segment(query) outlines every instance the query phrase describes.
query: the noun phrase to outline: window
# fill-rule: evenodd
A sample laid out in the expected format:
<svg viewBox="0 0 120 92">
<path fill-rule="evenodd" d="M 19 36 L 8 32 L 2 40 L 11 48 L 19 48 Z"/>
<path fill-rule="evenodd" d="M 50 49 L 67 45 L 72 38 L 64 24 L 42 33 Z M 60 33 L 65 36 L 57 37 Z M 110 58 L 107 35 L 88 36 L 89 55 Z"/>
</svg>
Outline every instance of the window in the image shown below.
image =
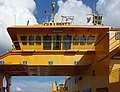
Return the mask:
<svg viewBox="0 0 120 92">
<path fill-rule="evenodd" d="M 41 45 L 41 36 L 36 36 L 36 45 Z"/>
<path fill-rule="evenodd" d="M 73 45 L 78 45 L 79 36 L 74 36 L 73 41 Z"/>
<path fill-rule="evenodd" d="M 22 42 L 23 45 L 27 45 L 27 36 L 20 36 L 20 38 Z"/>
<path fill-rule="evenodd" d="M 56 35 L 58 36 L 53 36 L 53 50 L 60 50 L 61 48 L 61 36 Z"/>
<path fill-rule="evenodd" d="M 87 45 L 91 45 L 93 42 L 95 38 L 95 36 L 88 36 L 88 40 Z"/>
<path fill-rule="evenodd" d="M 120 40 L 120 32 L 116 32 L 116 39 L 119 40 Z"/>
<path fill-rule="evenodd" d="M 48 36 L 43 36 L 43 49 L 46 50 L 50 50 L 51 48 L 51 36 L 50 36 L 46 35 Z"/>
<path fill-rule="evenodd" d="M 83 35 L 81 36 L 80 37 L 80 45 L 85 45 L 86 41 L 86 37 L 87 36 Z"/>
<path fill-rule="evenodd" d="M 68 50 L 71 49 L 71 39 L 72 37 L 68 35 L 67 35 L 63 37 L 63 48 L 64 50 Z"/>
<path fill-rule="evenodd" d="M 29 45 L 34 45 L 34 36 L 29 36 Z"/>
</svg>

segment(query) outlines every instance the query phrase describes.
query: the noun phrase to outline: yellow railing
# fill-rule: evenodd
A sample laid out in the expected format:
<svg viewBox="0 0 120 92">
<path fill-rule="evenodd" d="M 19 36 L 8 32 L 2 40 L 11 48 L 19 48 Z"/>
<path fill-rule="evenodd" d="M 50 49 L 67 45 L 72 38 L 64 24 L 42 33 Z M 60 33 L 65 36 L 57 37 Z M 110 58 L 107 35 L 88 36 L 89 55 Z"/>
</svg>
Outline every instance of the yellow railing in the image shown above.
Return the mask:
<svg viewBox="0 0 120 92">
<path fill-rule="evenodd" d="M 109 52 L 113 51 L 115 49 L 120 46 L 120 39 L 116 39 L 116 35 L 117 37 L 116 33 L 113 37 L 112 36 L 110 40 L 109 38 Z"/>
<path fill-rule="evenodd" d="M 120 68 L 110 71 L 109 80 L 110 83 L 120 82 Z"/>
</svg>

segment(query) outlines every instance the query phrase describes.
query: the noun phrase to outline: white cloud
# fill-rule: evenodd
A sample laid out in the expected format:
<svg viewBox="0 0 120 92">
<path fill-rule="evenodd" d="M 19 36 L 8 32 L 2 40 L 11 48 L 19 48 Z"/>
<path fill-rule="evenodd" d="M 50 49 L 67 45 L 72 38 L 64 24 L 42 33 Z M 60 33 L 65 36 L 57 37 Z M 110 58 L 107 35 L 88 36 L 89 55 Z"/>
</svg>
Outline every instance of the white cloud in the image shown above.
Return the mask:
<svg viewBox="0 0 120 92">
<path fill-rule="evenodd" d="M 62 0 L 58 0 L 58 6 L 60 7 L 64 4 Z"/>
<path fill-rule="evenodd" d="M 20 87 L 16 86 L 14 90 L 16 92 L 21 92 L 22 90 Z"/>
<path fill-rule="evenodd" d="M 2 54 L 6 52 L 6 51 L 11 49 L 11 43 L 12 43 L 8 34 L 6 30 L 7 27 L 10 26 L 15 25 L 15 21 L 14 21 L 16 18 L 16 24 L 19 25 L 25 25 L 27 24 L 27 20 L 31 21 L 30 22 L 30 25 L 34 24 L 35 22 L 36 24 L 36 19 L 33 14 L 35 10 L 36 6 L 34 0 L 0 0 L 0 14 L 1 12 L 0 17 L 0 54 Z"/>
<path fill-rule="evenodd" d="M 92 12 L 91 8 L 82 3 L 82 1 L 78 0 L 80 1 L 76 0 L 68 0 L 65 2 L 64 2 L 61 0 L 59 0 L 58 3 L 59 9 L 55 16 L 55 21 L 57 21 L 61 22 L 62 18 L 61 19 L 62 14 L 64 16 L 74 16 L 74 24 L 79 24 L 77 25 L 83 24 L 87 24 L 86 21 L 86 14 L 91 14 Z"/>
<path fill-rule="evenodd" d="M 34 80 L 32 81 L 31 79 L 30 81 L 25 81 L 24 79 L 23 81 L 18 81 L 18 82 L 17 81 L 12 82 L 12 86 L 11 86 L 11 92 L 14 92 L 16 90 L 16 85 L 18 88 L 17 88 L 17 91 L 18 89 L 21 89 L 21 90 L 19 90 L 20 91 L 22 90 L 22 92 L 51 92 L 52 91 L 52 82 L 47 82 L 47 81 L 46 82 L 39 82 L 39 81 L 35 81 Z M 17 92 L 18 92 L 18 91 Z"/>
<path fill-rule="evenodd" d="M 30 75 L 28 79 L 28 77 L 22 77 L 24 76 L 19 77 L 12 77 L 11 84 L 11 92 L 17 92 L 15 91 L 16 87 L 20 88 L 22 91 L 20 92 L 52 92 L 52 82 L 53 84 L 56 80 L 58 85 L 65 82 L 66 77 L 64 75 L 63 77 L 59 76 L 60 77 L 52 76 L 42 76 L 40 77 L 41 76 L 37 77 L 33 76 L 35 77 L 31 76 L 30 78 Z"/>
<path fill-rule="evenodd" d="M 99 0 L 97 3 L 97 7 L 96 7 L 99 13 L 103 14 L 103 22 L 106 26 L 107 25 L 114 27 L 120 27 L 120 0 Z"/>
</svg>

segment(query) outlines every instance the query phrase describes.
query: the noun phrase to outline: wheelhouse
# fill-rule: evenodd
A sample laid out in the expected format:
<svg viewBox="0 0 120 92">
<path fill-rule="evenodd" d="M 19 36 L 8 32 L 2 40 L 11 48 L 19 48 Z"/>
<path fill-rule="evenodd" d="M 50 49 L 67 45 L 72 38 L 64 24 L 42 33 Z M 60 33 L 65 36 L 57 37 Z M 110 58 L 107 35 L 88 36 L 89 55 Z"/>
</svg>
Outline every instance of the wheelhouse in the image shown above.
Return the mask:
<svg viewBox="0 0 120 92">
<path fill-rule="evenodd" d="M 95 44 L 98 38 L 108 27 L 100 26 L 77 26 L 71 25 L 55 26 L 37 25 L 38 26 L 34 25 L 35 26 L 23 26 L 9 27 L 8 30 L 9 34 L 13 36 L 11 36 L 15 49 L 19 50 L 24 49 L 44 50 L 95 50 Z M 13 33 L 14 35 L 14 36 L 12 35 Z"/>
</svg>

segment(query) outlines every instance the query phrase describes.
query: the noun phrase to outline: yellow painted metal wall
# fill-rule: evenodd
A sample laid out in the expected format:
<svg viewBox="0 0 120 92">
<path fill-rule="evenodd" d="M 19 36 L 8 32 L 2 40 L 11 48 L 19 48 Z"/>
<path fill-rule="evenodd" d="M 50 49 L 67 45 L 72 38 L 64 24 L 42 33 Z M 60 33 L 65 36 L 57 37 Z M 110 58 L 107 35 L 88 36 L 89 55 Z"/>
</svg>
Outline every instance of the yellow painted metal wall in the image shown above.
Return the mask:
<svg viewBox="0 0 120 92">
<path fill-rule="evenodd" d="M 67 92 L 73 92 L 78 91 L 82 92 L 85 89 L 91 88 L 91 92 L 97 92 L 95 91 L 99 88 L 108 88 L 109 90 L 109 76 L 108 78 L 109 74 L 109 59 L 102 60 L 101 56 L 102 57 L 105 56 L 109 51 L 109 35 L 107 33 L 108 30 L 106 30 L 102 35 L 104 36 L 100 38 L 99 37 L 96 45 L 96 49 L 95 53 L 85 57 L 87 58 L 83 60 L 88 61 L 92 61 L 91 65 L 89 69 L 84 71 L 85 72 L 82 72 L 80 76 L 71 77 L 67 82 L 68 89 L 69 91 Z"/>
<path fill-rule="evenodd" d="M 98 88 L 102 88 L 106 87 L 109 88 L 109 77 L 108 79 L 109 73 L 109 69 L 106 62 L 106 65 L 105 62 L 97 62 L 93 64 L 90 68 L 90 69 L 87 70 L 82 73 L 81 76 L 70 77 L 72 78 L 68 80 L 68 89 L 69 91 L 67 92 L 71 92 L 80 91 L 80 92 L 85 89 L 90 88 L 91 88 L 91 92 L 96 92 L 97 87 Z"/>
<path fill-rule="evenodd" d="M 117 31 L 112 31 L 114 32 L 110 32 L 109 36 L 107 32 L 104 32 L 100 38 L 96 41 L 96 49 L 95 54 L 92 54 L 92 57 L 94 57 L 94 59 L 90 58 L 90 55 L 86 56 L 86 59 L 83 60 L 87 61 L 85 60 L 93 61 L 91 67 L 79 76 L 71 77 L 67 82 L 66 86 L 68 86 L 68 92 L 78 91 L 82 92 L 81 91 L 88 88 L 91 88 L 91 92 L 99 92 L 103 92 L 103 90 L 107 90 L 104 92 L 119 92 L 120 90 L 120 86 L 119 88 L 120 82 L 120 61 L 119 57 L 116 59 L 114 59 L 114 56 L 112 58 L 111 54 L 112 55 L 115 55 L 110 53 L 110 57 L 109 55 L 107 58 L 108 53 L 112 51 L 113 54 L 114 52 L 114 50 L 119 46 L 119 42 L 120 40 L 116 40 L 116 36 L 115 35 Z M 118 54 L 117 54 L 118 56 L 120 55 Z M 77 83 L 76 81 L 77 79 Z M 98 90 L 99 88 L 99 91 Z M 101 88 L 101 91 L 100 90 Z"/>
<path fill-rule="evenodd" d="M 118 39 L 116 39 L 116 35 L 117 37 L 116 32 L 120 32 L 118 31 L 111 31 L 109 32 L 110 36 L 109 34 L 109 41 L 110 39 L 109 44 L 109 52 L 113 51 L 115 49 L 120 46 L 120 40 Z"/>
<path fill-rule="evenodd" d="M 1 59 L 2 60 L 3 60 L 5 64 L 21 64 L 24 62 L 22 61 L 27 61 L 27 65 L 48 65 L 49 60 L 50 61 L 53 61 L 53 65 L 74 65 L 74 61 L 79 61 L 83 56 L 83 54 L 78 54 L 80 53 L 76 54 L 67 54 L 63 53 L 59 54 L 57 51 L 57 53 L 53 53 L 49 52 L 45 51 L 47 52 L 40 53 L 34 54 L 36 53 L 26 53 L 22 54 L 22 53 L 18 55 L 8 55 L 8 56 Z"/>
<path fill-rule="evenodd" d="M 113 58 L 110 62 L 109 68 L 110 68 L 109 81 L 109 83 L 113 83 L 120 82 L 120 60 L 114 60 Z"/>
</svg>

